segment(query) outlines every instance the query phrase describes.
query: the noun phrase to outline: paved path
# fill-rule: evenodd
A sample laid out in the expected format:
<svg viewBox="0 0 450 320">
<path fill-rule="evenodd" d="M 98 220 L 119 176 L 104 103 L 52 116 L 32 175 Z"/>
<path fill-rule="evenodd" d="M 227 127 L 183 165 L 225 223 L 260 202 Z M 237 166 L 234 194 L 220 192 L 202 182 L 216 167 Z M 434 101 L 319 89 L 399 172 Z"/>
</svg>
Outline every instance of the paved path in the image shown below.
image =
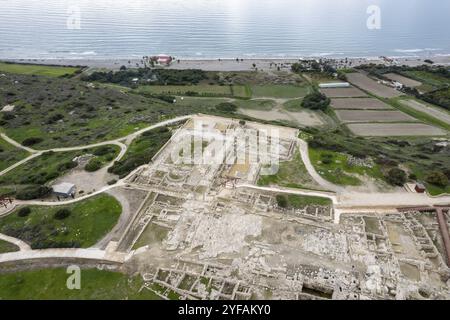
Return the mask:
<svg viewBox="0 0 450 320">
<path fill-rule="evenodd" d="M 31 250 L 31 248 L 28 244 L 23 241 L 19 239 L 8 236 L 4 234 L 0 233 L 0 239 L 13 244 L 20 248 L 20 251 L 26 251 Z"/>
<path fill-rule="evenodd" d="M 102 261 L 118 263 L 123 263 L 127 258 L 127 254 L 120 253 L 97 249 L 46 249 L 44 250 L 31 250 L 0 254 L 0 263 L 12 262 L 28 260 L 43 259 L 71 259 L 92 260 L 102 262 Z"/>
<path fill-rule="evenodd" d="M 0 176 L 5 174 L 21 165 L 46 152 L 65 152 L 83 150 L 108 145 L 118 145 L 121 149 L 120 153 L 112 163 L 121 159 L 125 154 L 128 148 L 128 145 L 136 138 L 142 134 L 148 131 L 158 128 L 163 127 L 182 121 L 187 120 L 193 117 L 193 115 L 187 115 L 178 117 L 164 121 L 158 123 L 148 127 L 135 132 L 127 136 L 113 140 L 106 141 L 98 143 L 88 145 L 72 147 L 56 148 L 49 149 L 45 150 L 37 150 L 23 146 L 21 144 L 10 138 L 5 134 L 2 133 L 0 134 L 3 139 L 14 146 L 22 149 L 32 153 L 32 155 L 11 166 L 0 172 Z"/>
</svg>

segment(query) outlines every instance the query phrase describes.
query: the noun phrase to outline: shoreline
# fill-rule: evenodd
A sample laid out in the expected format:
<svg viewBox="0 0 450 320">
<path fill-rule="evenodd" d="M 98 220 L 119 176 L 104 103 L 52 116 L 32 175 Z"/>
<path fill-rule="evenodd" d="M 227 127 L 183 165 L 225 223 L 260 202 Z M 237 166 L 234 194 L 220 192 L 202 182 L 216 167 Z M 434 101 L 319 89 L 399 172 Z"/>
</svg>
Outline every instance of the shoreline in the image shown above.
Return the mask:
<svg viewBox="0 0 450 320">
<path fill-rule="evenodd" d="M 240 57 L 238 62 L 236 58 L 212 59 L 196 59 L 192 58 L 176 60 L 166 68 L 173 69 L 201 69 L 207 71 L 255 71 L 255 66 L 259 70 L 273 70 L 280 67 L 280 70 L 289 69 L 291 64 L 302 60 L 320 59 L 337 63 L 342 67 L 354 67 L 363 64 L 373 63 L 378 64 L 387 64 L 415 66 L 424 64 L 424 60 L 429 59 L 435 62 L 435 65 L 450 66 L 450 55 L 428 56 L 387 57 L 394 62 L 390 62 L 380 57 L 343 57 L 335 58 L 326 56 L 289 58 L 282 58 L 278 57 L 270 58 L 244 58 Z M 142 58 L 132 58 L 128 59 L 118 58 L 56 58 L 34 59 L 0 59 L 0 61 L 20 63 L 48 65 L 71 66 L 83 66 L 91 68 L 107 69 L 112 70 L 119 70 L 121 66 L 125 66 L 129 68 L 143 67 Z"/>
</svg>

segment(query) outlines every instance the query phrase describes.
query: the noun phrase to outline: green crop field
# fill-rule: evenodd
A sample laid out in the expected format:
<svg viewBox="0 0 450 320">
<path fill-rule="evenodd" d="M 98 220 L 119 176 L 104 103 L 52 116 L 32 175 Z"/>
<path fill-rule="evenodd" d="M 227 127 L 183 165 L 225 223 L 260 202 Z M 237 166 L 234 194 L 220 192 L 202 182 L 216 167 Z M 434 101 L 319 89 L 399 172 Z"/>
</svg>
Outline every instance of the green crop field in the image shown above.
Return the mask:
<svg viewBox="0 0 450 320">
<path fill-rule="evenodd" d="M 204 84 L 200 85 L 165 85 L 167 86 L 156 85 L 140 86 L 134 91 L 138 93 L 157 94 L 163 94 L 179 96 L 180 95 L 194 96 L 215 97 L 239 97 L 246 98 L 250 96 L 248 89 L 244 86 L 213 85 Z"/>
<path fill-rule="evenodd" d="M 0 62 L 0 72 L 5 72 L 19 74 L 34 75 L 54 77 L 58 77 L 68 75 L 72 75 L 76 72 L 80 70 L 80 68 L 74 67 L 45 66 L 43 65 L 21 64 L 15 64 Z"/>
<path fill-rule="evenodd" d="M 86 248 L 92 246 L 110 231 L 117 222 L 122 211 L 120 203 L 114 198 L 108 195 L 103 194 L 74 204 L 48 207 L 46 206 L 30 206 L 31 212 L 25 216 L 19 216 L 19 209 L 8 215 L 0 219 L 0 232 L 10 236 L 18 238 L 28 243 L 33 249 L 37 249 L 57 247 L 79 247 Z M 62 209 L 66 209 L 70 211 L 70 215 L 63 219 L 59 219 L 54 215 Z"/>
<path fill-rule="evenodd" d="M 140 292 L 143 282 L 140 276 L 129 277 L 125 274 L 116 272 L 93 269 L 81 269 L 81 290 L 69 290 L 66 285 L 69 275 L 64 268 L 56 268 L 51 269 L 27 271 L 0 274 L 0 300 L 66 300 L 70 299 L 81 300 L 102 300 L 106 299 L 117 300 L 156 300 L 161 299 L 154 293 L 145 289 Z"/>
</svg>

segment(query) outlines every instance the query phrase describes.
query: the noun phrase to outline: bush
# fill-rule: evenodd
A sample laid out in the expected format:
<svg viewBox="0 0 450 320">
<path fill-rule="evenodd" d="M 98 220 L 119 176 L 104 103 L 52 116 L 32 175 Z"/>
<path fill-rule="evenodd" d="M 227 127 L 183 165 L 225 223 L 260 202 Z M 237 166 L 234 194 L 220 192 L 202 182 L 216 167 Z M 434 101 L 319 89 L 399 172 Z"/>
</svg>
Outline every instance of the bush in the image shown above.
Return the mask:
<svg viewBox="0 0 450 320">
<path fill-rule="evenodd" d="M 21 217 L 26 217 L 31 213 L 31 209 L 28 207 L 25 207 L 21 208 L 18 212 L 18 216 Z"/>
<path fill-rule="evenodd" d="M 59 220 L 63 220 L 67 218 L 71 215 L 71 211 L 68 209 L 59 209 L 54 215 L 54 219 Z"/>
<path fill-rule="evenodd" d="M 92 153 L 96 156 L 103 156 L 113 152 L 113 151 L 112 147 L 108 146 L 102 146 L 98 148 Z"/>
<path fill-rule="evenodd" d="M 317 91 L 314 92 L 305 96 L 305 97 L 302 102 L 302 106 L 305 108 L 313 110 L 326 110 L 330 104 L 331 100 L 323 94 Z"/>
<path fill-rule="evenodd" d="M 278 207 L 283 208 L 287 208 L 288 206 L 288 201 L 286 197 L 287 196 L 281 195 L 277 195 L 276 198 L 277 203 Z"/>
<path fill-rule="evenodd" d="M 430 173 L 425 177 L 426 182 L 441 187 L 445 187 L 448 185 L 449 181 L 449 180 L 446 175 L 442 172 L 438 171 L 434 171 Z"/>
<path fill-rule="evenodd" d="M 237 106 L 233 104 L 228 102 L 223 102 L 225 103 L 221 103 L 216 106 L 216 109 L 221 112 L 226 113 L 234 113 L 236 112 L 238 108 Z"/>
<path fill-rule="evenodd" d="M 87 164 L 85 167 L 85 170 L 88 172 L 94 172 L 98 170 L 102 167 L 102 162 L 97 158 L 92 158 Z"/>
<path fill-rule="evenodd" d="M 31 200 L 41 198 L 47 196 L 51 191 L 51 189 L 45 186 L 42 186 L 37 185 L 33 186 L 27 187 L 22 190 L 18 192 L 16 198 L 19 200 Z"/>
<path fill-rule="evenodd" d="M 402 169 L 398 168 L 393 168 L 388 171 L 386 176 L 385 177 L 388 183 L 390 183 L 392 185 L 401 186 L 405 184 L 407 180 L 407 174 Z"/>
<path fill-rule="evenodd" d="M 22 145 L 25 146 L 32 146 L 37 144 L 43 141 L 43 139 L 38 137 L 29 137 L 31 138 L 26 138 L 26 139 L 22 141 Z"/>
</svg>

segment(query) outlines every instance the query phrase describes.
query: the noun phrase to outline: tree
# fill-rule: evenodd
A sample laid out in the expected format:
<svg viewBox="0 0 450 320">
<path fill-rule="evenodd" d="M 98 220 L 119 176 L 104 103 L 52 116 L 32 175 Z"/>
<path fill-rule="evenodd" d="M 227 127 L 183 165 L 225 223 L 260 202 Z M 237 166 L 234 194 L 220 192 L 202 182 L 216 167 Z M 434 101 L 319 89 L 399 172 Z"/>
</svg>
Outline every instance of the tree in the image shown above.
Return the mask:
<svg viewBox="0 0 450 320">
<path fill-rule="evenodd" d="M 330 99 L 323 94 L 318 91 L 314 91 L 313 93 L 309 94 L 303 99 L 302 104 L 303 107 L 308 109 L 315 110 L 326 110 L 330 104 Z"/>
<path fill-rule="evenodd" d="M 388 183 L 390 183 L 392 185 L 401 186 L 406 183 L 407 179 L 407 175 L 406 172 L 399 168 L 391 168 L 387 173 L 385 177 Z"/>
<path fill-rule="evenodd" d="M 228 113 L 235 113 L 237 110 L 238 109 L 236 105 L 233 104 L 228 102 L 223 102 L 225 103 L 220 103 L 220 104 L 216 106 L 216 109 L 221 112 Z"/>
<path fill-rule="evenodd" d="M 59 220 L 63 220 L 67 218 L 71 215 L 71 211 L 68 209 L 59 209 L 54 215 L 54 219 Z"/>
<path fill-rule="evenodd" d="M 288 202 L 286 196 L 282 195 L 277 195 L 276 198 L 277 203 L 278 207 L 283 208 L 287 208 L 288 206 Z"/>
<path fill-rule="evenodd" d="M 21 217 L 26 217 L 31 213 L 31 209 L 28 207 L 25 207 L 21 208 L 18 212 L 18 216 Z"/>
<path fill-rule="evenodd" d="M 425 178 L 426 182 L 441 187 L 445 187 L 448 185 L 449 181 L 449 180 L 445 174 L 443 172 L 439 171 L 432 171 L 434 172 L 430 172 Z"/>
<path fill-rule="evenodd" d="M 96 158 L 93 158 L 86 164 L 85 169 L 88 172 L 93 172 L 97 171 L 102 167 L 102 163 L 100 159 Z"/>
</svg>

